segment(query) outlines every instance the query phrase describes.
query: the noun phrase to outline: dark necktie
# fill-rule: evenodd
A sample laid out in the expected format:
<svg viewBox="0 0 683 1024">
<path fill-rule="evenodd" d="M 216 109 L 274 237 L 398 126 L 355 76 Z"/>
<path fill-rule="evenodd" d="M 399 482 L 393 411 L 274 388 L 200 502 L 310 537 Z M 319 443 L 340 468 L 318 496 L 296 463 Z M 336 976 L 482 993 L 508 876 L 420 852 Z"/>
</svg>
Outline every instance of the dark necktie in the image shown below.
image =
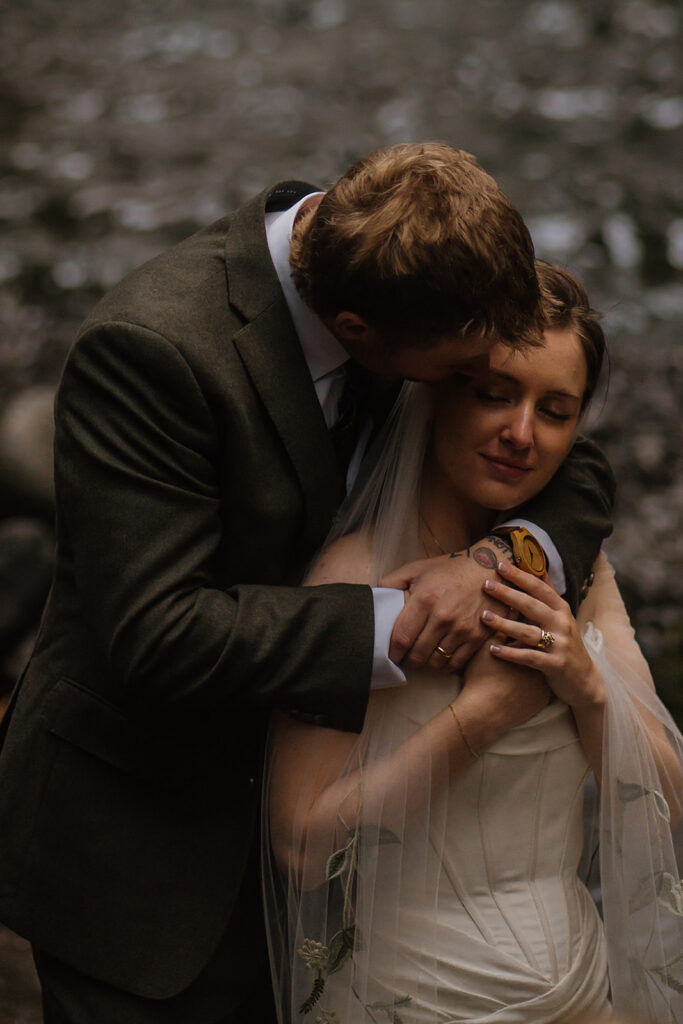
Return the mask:
<svg viewBox="0 0 683 1024">
<path fill-rule="evenodd" d="M 336 421 L 330 431 L 331 437 L 338 461 L 344 477 L 356 447 L 367 408 L 367 373 L 350 359 L 345 365 L 345 380 L 339 403 Z"/>
</svg>

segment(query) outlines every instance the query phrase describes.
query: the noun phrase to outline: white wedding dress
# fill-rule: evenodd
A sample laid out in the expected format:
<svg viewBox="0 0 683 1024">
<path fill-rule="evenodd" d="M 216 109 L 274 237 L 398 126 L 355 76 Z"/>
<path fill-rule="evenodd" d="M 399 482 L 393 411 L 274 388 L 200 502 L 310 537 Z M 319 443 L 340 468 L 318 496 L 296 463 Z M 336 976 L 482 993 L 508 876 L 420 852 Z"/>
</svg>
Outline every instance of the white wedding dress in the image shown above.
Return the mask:
<svg viewBox="0 0 683 1024">
<path fill-rule="evenodd" d="M 607 964 L 603 928 L 594 903 L 577 874 L 583 843 L 583 792 L 588 770 L 570 709 L 556 701 L 524 725 L 509 732 L 454 781 L 449 790 L 444 816 L 439 815 L 425 857 L 418 829 L 414 856 L 411 851 L 412 828 L 405 828 L 402 844 L 383 843 L 369 869 L 374 876 L 401 875 L 401 902 L 397 908 L 389 888 L 385 904 L 375 898 L 371 931 L 362 941 L 373 954 L 364 1004 L 393 1004 L 404 1024 L 433 1024 L 450 1021 L 548 1021 L 560 1011 L 568 1018 L 584 1010 L 607 1010 Z M 416 729 L 444 707 L 443 680 L 426 674 L 378 701 L 392 701 L 394 713 L 414 722 Z M 325 1008 L 341 1004 L 337 1017 L 347 1024 L 369 1021 L 364 1006 L 347 998 L 353 966 L 350 962 L 330 979 Z M 426 905 L 425 879 L 437 879 L 435 893 Z"/>
</svg>

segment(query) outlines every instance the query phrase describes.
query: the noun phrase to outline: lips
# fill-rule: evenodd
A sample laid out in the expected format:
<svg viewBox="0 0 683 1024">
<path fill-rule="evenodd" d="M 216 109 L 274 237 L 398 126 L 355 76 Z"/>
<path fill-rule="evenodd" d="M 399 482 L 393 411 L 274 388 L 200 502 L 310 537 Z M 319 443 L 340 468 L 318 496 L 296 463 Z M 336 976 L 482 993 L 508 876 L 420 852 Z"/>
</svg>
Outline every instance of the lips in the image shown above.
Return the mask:
<svg viewBox="0 0 683 1024">
<path fill-rule="evenodd" d="M 487 464 L 491 473 L 498 479 L 511 482 L 515 482 L 521 479 L 529 472 L 533 469 L 533 466 L 523 462 L 514 460 L 496 455 L 490 455 L 481 453 L 483 458 Z"/>
</svg>

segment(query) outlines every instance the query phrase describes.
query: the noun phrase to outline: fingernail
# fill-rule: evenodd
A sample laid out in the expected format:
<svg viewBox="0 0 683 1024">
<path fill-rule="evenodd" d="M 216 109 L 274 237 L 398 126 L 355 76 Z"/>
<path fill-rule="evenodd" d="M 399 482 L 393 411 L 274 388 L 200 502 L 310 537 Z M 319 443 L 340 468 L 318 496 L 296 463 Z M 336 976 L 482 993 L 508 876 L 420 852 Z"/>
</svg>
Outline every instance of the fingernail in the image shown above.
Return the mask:
<svg viewBox="0 0 683 1024">
<path fill-rule="evenodd" d="M 484 588 L 488 590 L 492 590 L 495 589 L 495 582 L 489 579 L 486 579 L 484 583 Z"/>
<path fill-rule="evenodd" d="M 492 621 L 494 617 L 492 612 L 488 611 L 489 610 L 484 610 L 481 616 L 484 621 Z"/>
<path fill-rule="evenodd" d="M 500 646 L 495 644 L 491 644 L 489 647 L 490 652 L 495 654 L 496 653 L 500 652 L 501 648 Z"/>
<path fill-rule="evenodd" d="M 502 562 L 503 561 L 499 562 L 497 568 L 499 572 L 503 572 L 504 573 L 508 571 L 509 567 L 508 563 Z"/>
</svg>

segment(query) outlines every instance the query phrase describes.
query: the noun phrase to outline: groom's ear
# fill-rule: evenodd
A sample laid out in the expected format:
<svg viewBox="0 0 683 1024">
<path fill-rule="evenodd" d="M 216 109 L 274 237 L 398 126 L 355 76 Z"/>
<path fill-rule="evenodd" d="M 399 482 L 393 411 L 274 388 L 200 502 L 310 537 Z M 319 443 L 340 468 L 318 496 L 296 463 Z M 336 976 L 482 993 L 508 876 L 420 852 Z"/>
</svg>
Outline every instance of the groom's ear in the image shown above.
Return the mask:
<svg viewBox="0 0 683 1024">
<path fill-rule="evenodd" d="M 343 311 L 336 314 L 329 325 L 334 335 L 342 344 L 352 350 L 361 345 L 374 342 L 377 337 L 376 331 L 361 316 L 349 311 Z"/>
</svg>

